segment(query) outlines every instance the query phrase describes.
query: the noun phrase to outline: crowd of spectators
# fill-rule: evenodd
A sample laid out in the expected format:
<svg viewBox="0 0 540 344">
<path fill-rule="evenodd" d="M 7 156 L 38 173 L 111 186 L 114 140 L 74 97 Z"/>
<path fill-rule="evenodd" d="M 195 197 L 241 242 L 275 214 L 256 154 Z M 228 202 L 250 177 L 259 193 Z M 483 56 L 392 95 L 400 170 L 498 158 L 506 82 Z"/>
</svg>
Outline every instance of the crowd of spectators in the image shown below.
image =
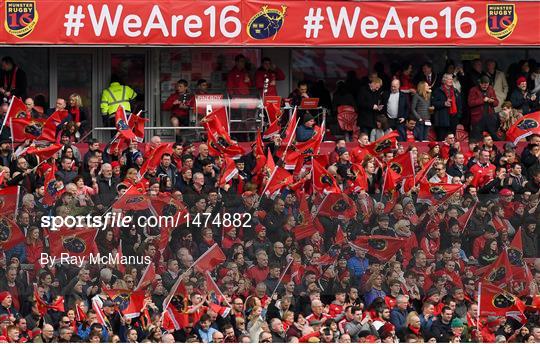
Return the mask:
<svg viewBox="0 0 540 344">
<path fill-rule="evenodd" d="M 326 342 L 540 342 L 540 319 L 537 308 L 528 308 L 524 323 L 505 316 L 478 317 L 478 268 L 491 265 L 508 247 L 518 233 L 522 236 L 523 254 L 531 269 L 530 279 L 515 279 L 507 290 L 527 301 L 540 293 L 540 244 L 539 236 L 540 202 L 540 135 L 529 135 L 526 143 L 497 145 L 510 121 L 534 110 L 538 103 L 528 84 L 537 77 L 527 69 L 501 92 L 504 77 L 487 61 L 485 74 L 481 65 L 473 64 L 479 77 L 466 87 L 459 70 L 435 74 L 428 63 L 422 66 L 421 80 L 413 81 L 409 65 L 392 81 L 380 73 L 368 75 L 368 83 L 360 87 L 354 97 L 360 129 L 357 143 L 347 145 L 345 140 L 336 140 L 325 167 L 358 210 L 353 218 L 333 218 L 317 213 L 325 194 L 315 191 L 310 168 L 294 172 L 294 182 L 283 186 L 277 197 L 270 198 L 262 193 L 273 171 L 267 166 L 252 174 L 259 158 L 255 149 L 234 161 L 239 173 L 224 185 L 219 182 L 225 166 L 224 157 L 212 155 L 206 143 L 174 142 L 171 153 L 161 155 L 159 166 L 144 173 L 142 192 L 150 197 L 171 198 L 184 204 L 192 220 L 199 214 L 210 214 L 211 219 L 227 214 L 241 214 L 248 220 L 235 227 L 212 223 L 185 223 L 167 233 L 158 227 L 106 228 L 95 237 L 99 253 L 121 252 L 126 256 L 149 256 L 158 274 L 146 290 L 145 313 L 131 319 L 122 314 L 103 289 L 134 290 L 147 264 L 124 266 L 86 264 L 82 267 L 66 264 L 40 265 L 41 252 L 50 252 L 49 232 L 40 226 L 43 216 L 100 215 L 112 210 L 137 217 L 150 215 L 149 209 L 129 210 L 115 207 L 128 188 L 141 185 L 138 170 L 162 143 L 160 136 L 152 136 L 145 145 L 133 141 L 124 151 L 114 151 L 92 138 L 82 148 L 75 135 L 83 120 L 79 110 L 60 134 L 61 152 L 42 164 L 34 155 L 21 153 L 31 142 L 14 147 L 10 139 L 0 141 L 1 187 L 20 185 L 20 205 L 14 219 L 25 236 L 24 242 L 9 250 L 3 250 L 0 259 L 0 342 Z M 419 185 L 400 193 L 392 207 L 383 191 L 387 162 L 404 153 L 411 153 L 415 171 L 427 170 L 425 178 L 432 183 L 462 184 L 463 188 L 442 204 L 432 205 L 418 202 Z M 386 262 L 375 258 L 366 249 L 350 244 L 359 237 L 373 235 L 402 238 L 408 243 Z M 163 302 L 180 275 L 187 294 L 176 305 L 188 312 L 188 325 L 176 330 L 163 322 Z M 216 242 L 223 251 L 227 260 L 211 272 L 225 299 L 212 294 L 204 275 L 189 267 Z M 363 152 L 369 144 L 386 134 L 387 124 L 398 131 L 401 143 L 391 150 L 377 156 Z M 303 221 L 300 204 L 304 200 L 323 229 L 299 240 L 295 228 Z M 457 141 L 456 128 L 466 107 L 474 130 L 467 141 Z M 262 149 L 280 165 L 278 151 L 288 144 L 277 134 Z M 360 164 L 366 172 L 367 189 L 358 190 L 352 186 L 352 164 Z M 56 195 L 53 204 L 44 201 L 53 192 L 44 186 L 46 170 L 56 163 L 55 185 Z M 307 112 L 302 118 L 296 135 L 315 136 L 313 117 Z M 411 142 L 425 140 L 431 122 L 438 138 L 428 143 L 426 152 Z M 51 308 L 41 315 L 36 296 L 51 306 L 62 296 L 64 311 Z M 99 318 L 90 300 L 98 295 L 102 300 L 105 325 Z M 459 218 L 474 206 L 474 212 L 464 228 L 460 228 Z M 214 303 L 232 307 L 228 313 L 209 306 Z M 336 242 L 338 230 L 344 234 L 344 242 Z M 170 236 L 161 251 L 162 234 Z M 380 93 L 389 84 L 389 94 Z M 71 109 L 78 103 L 74 94 Z M 66 103 L 57 102 L 56 106 L 66 108 Z"/>
</svg>

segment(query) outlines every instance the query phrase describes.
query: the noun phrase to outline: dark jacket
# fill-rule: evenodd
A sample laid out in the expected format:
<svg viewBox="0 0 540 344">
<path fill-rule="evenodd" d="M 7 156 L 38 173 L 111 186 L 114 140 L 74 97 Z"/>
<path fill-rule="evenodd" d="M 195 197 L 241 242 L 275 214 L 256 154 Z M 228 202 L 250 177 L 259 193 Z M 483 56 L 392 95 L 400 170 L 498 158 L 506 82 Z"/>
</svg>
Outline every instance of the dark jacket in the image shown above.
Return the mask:
<svg viewBox="0 0 540 344">
<path fill-rule="evenodd" d="M 381 90 L 376 91 L 372 91 L 368 85 L 362 88 L 359 92 L 357 96 L 357 102 L 359 111 L 358 118 L 358 126 L 366 128 L 375 128 L 375 120 L 376 116 L 382 113 L 386 113 L 386 104 L 384 101 L 383 92 L 382 94 Z M 373 109 L 374 105 L 381 105 L 385 105 L 382 111 L 375 110 Z"/>
<path fill-rule="evenodd" d="M 296 141 L 299 142 L 303 142 L 307 141 L 311 138 L 312 138 L 315 133 L 314 128 L 305 126 L 304 124 L 300 124 L 302 125 L 298 125 L 296 132 Z"/>
<path fill-rule="evenodd" d="M 449 110 L 450 108 L 445 106 L 445 102 L 447 101 L 447 97 L 445 93 L 442 88 L 443 86 L 438 88 L 433 91 L 431 103 L 435 110 L 433 117 L 434 125 L 440 127 L 450 127 L 451 124 Z M 457 113 L 453 116 L 461 116 L 462 110 L 461 100 L 461 96 L 459 92 L 454 87 L 454 92 L 457 105 Z"/>
<path fill-rule="evenodd" d="M 402 142 L 406 142 L 407 140 L 407 130 L 404 122 L 398 126 L 397 130 L 399 135 L 398 140 L 398 141 Z M 413 134 L 416 141 L 421 141 L 422 137 L 421 135 L 421 131 L 420 127 L 416 126 L 413 130 Z"/>
<path fill-rule="evenodd" d="M 111 206 L 118 195 L 116 187 L 119 182 L 118 178 L 114 177 L 108 180 L 101 175 L 99 175 L 97 179 L 98 188 L 99 192 L 95 197 L 95 205 L 103 205 L 104 208 L 107 208 Z"/>
<path fill-rule="evenodd" d="M 529 95 L 527 92 L 524 96 L 520 89 L 515 89 L 510 96 L 509 100 L 511 101 L 513 109 L 521 110 L 521 111 L 524 115 L 528 114 L 534 111 L 534 102 L 529 99 Z"/>
<path fill-rule="evenodd" d="M 438 319 L 433 322 L 431 329 L 431 333 L 437 340 L 437 342 L 449 342 L 449 338 L 452 334 L 450 323 L 448 324 L 444 324 L 441 319 Z"/>
</svg>

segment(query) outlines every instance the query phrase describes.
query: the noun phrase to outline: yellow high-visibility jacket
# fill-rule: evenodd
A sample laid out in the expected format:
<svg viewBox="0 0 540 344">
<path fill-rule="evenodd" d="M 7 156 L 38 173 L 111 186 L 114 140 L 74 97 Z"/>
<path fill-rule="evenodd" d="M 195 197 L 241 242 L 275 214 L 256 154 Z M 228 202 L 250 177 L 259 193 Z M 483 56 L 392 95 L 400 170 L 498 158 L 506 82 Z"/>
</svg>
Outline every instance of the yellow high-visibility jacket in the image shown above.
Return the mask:
<svg viewBox="0 0 540 344">
<path fill-rule="evenodd" d="M 119 106 L 122 105 L 125 111 L 131 112 L 130 100 L 135 99 L 137 95 L 135 91 L 128 86 L 122 85 L 117 82 L 112 82 L 110 86 L 103 91 L 101 97 L 101 103 L 100 107 L 102 116 L 107 116 L 109 117 L 114 116 Z"/>
</svg>

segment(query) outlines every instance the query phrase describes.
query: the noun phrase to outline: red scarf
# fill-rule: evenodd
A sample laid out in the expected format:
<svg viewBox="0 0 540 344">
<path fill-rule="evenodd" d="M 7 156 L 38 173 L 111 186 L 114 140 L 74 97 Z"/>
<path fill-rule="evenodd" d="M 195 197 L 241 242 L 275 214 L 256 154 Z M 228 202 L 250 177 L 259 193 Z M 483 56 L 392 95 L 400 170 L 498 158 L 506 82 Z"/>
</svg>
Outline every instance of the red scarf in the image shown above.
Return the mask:
<svg viewBox="0 0 540 344">
<path fill-rule="evenodd" d="M 410 325 L 408 327 L 415 335 L 420 336 L 420 328 L 415 328 Z"/>
<path fill-rule="evenodd" d="M 80 121 L 80 109 L 77 107 L 72 107 L 70 111 L 74 118 L 73 117 L 73 121 L 76 123 L 79 123 Z"/>
<path fill-rule="evenodd" d="M 11 81 L 10 79 L 8 84 L 8 77 L 7 73 L 5 73 L 4 78 L 4 87 L 3 87 L 6 91 L 10 91 L 14 89 L 16 89 L 16 75 L 18 70 L 18 66 L 15 66 L 13 69 L 11 76 Z"/>
<path fill-rule="evenodd" d="M 455 95 L 453 87 L 448 88 L 444 86 L 442 88 L 447 98 L 451 103 L 450 109 L 449 112 L 450 115 L 456 115 L 457 113 L 457 104 Z"/>
</svg>

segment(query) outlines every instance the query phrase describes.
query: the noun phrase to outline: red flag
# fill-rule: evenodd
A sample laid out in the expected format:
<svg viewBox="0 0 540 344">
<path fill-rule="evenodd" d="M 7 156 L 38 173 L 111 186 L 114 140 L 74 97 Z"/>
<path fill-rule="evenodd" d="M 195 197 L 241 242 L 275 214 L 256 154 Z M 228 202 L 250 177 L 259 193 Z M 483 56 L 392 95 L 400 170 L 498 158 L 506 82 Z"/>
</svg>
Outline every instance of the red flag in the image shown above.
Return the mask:
<svg viewBox="0 0 540 344">
<path fill-rule="evenodd" d="M 425 181 L 421 181 L 417 201 L 420 203 L 425 203 L 435 205 L 443 203 L 454 194 L 463 188 L 463 185 L 459 184 L 432 183 Z"/>
<path fill-rule="evenodd" d="M 508 258 L 510 262 L 512 270 L 513 277 L 515 281 L 524 281 L 528 279 L 529 271 L 528 273 L 526 264 L 523 259 L 524 258 L 523 253 L 522 230 L 520 227 L 516 233 L 510 245 L 507 250 Z"/>
<path fill-rule="evenodd" d="M 60 125 L 69 115 L 69 112 L 66 110 L 56 110 L 47 118 L 47 122 L 52 123 L 56 126 Z"/>
<path fill-rule="evenodd" d="M 313 160 L 313 169 L 312 173 L 313 181 L 313 186 L 316 191 L 320 192 L 324 192 L 325 194 L 334 193 L 340 193 L 343 191 L 339 187 L 334 177 L 321 165 L 315 160 Z"/>
<path fill-rule="evenodd" d="M 6 170 L 2 170 L 0 173 L 0 186 L 4 185 L 5 175 Z"/>
<path fill-rule="evenodd" d="M 34 284 L 34 290 L 33 294 L 36 304 L 37 309 L 40 316 L 44 316 L 47 312 L 48 308 L 47 309 L 47 305 L 44 300 L 40 297 L 37 287 L 38 286 Z"/>
<path fill-rule="evenodd" d="M 227 114 L 226 109 L 226 107 L 218 107 L 205 116 L 204 120 L 209 122 L 215 120 L 220 123 L 227 134 L 229 135 L 229 123 Z"/>
<path fill-rule="evenodd" d="M 209 308 L 213 310 L 214 312 L 218 314 L 222 317 L 224 318 L 227 317 L 232 309 L 230 307 L 226 307 L 213 303 L 209 303 Z"/>
<path fill-rule="evenodd" d="M 43 204 L 49 206 L 55 203 L 58 198 L 65 190 L 64 188 L 58 190 L 56 183 L 57 183 L 55 175 L 57 171 L 57 167 L 54 162 L 49 169 L 45 172 L 44 185 L 44 191 Z"/>
<path fill-rule="evenodd" d="M 216 297 L 220 303 L 226 300 L 226 299 L 224 295 L 215 281 L 208 270 L 204 275 L 206 283 L 206 286 L 207 290 L 214 292 L 214 293 Z"/>
<path fill-rule="evenodd" d="M 49 231 L 50 255 L 54 257 L 60 257 L 62 253 L 67 253 L 71 256 L 82 257 L 87 257 L 92 253 L 97 253 L 97 247 L 95 242 L 95 238 L 97 234 L 97 229 L 74 229 L 62 228 L 59 230 Z"/>
<path fill-rule="evenodd" d="M 315 133 L 308 141 L 296 143 L 293 147 L 292 150 L 288 151 L 284 159 L 286 166 L 293 166 L 290 168 L 294 168 L 297 160 L 311 156 L 319 153 L 320 147 L 322 143 L 325 130 L 325 124 L 324 121 L 320 127 L 315 127 L 314 129 Z"/>
<path fill-rule="evenodd" d="M 413 176 L 415 172 L 414 168 L 414 164 L 411 151 L 407 153 L 403 154 L 397 156 L 393 159 L 389 161 L 388 166 L 389 167 L 400 176 L 400 180 L 406 177 Z"/>
<path fill-rule="evenodd" d="M 266 163 L 266 157 L 264 151 L 264 145 L 262 140 L 261 133 L 262 132 L 258 131 L 254 146 L 254 149 L 256 164 L 251 172 L 254 176 L 255 175 L 259 172 Z"/>
<path fill-rule="evenodd" d="M 282 115 L 280 106 L 281 102 L 281 97 L 277 96 L 265 96 L 264 99 L 264 107 L 268 116 L 268 122 L 271 123 L 275 121 L 280 119 L 281 115 Z"/>
<path fill-rule="evenodd" d="M 337 245 L 341 245 L 345 243 L 346 242 L 346 238 L 341 226 L 342 225 L 338 225 L 337 232 L 336 230 L 335 242 L 333 242 Z"/>
<path fill-rule="evenodd" d="M 238 175 L 238 171 L 239 172 L 233 159 L 227 156 L 224 156 L 224 163 L 219 177 L 219 181 L 218 185 L 221 187 L 228 183 L 233 178 Z"/>
<path fill-rule="evenodd" d="M 516 312 L 523 313 L 526 305 L 514 295 L 494 285 L 487 283 L 481 283 L 479 290 L 480 296 L 479 312 L 481 316 L 507 316 L 509 312 Z"/>
<path fill-rule="evenodd" d="M 150 200 L 148 194 L 144 193 L 144 188 L 140 184 L 135 185 L 128 188 L 124 195 L 123 195 L 116 200 L 111 208 L 117 209 L 128 210 L 144 210 L 150 208 Z"/>
<path fill-rule="evenodd" d="M 540 135 L 540 111 L 538 111 L 524 116 L 513 124 L 506 132 L 506 140 L 513 142 L 516 144 L 521 140 L 531 135 L 535 134 Z"/>
<path fill-rule="evenodd" d="M 165 143 L 152 150 L 147 158 L 144 162 L 139 172 L 140 176 L 144 176 L 147 171 L 155 169 L 160 165 L 161 159 L 164 154 L 172 154 L 172 143 Z"/>
<path fill-rule="evenodd" d="M 288 171 L 283 168 L 278 166 L 275 169 L 271 177 L 266 186 L 264 193 L 268 195 L 268 196 L 272 198 L 284 187 L 291 184 L 293 181 L 293 177 Z"/>
<path fill-rule="evenodd" d="M 397 186 L 398 183 L 400 179 L 400 175 L 396 173 L 393 169 L 389 168 L 387 168 L 385 174 L 384 180 L 383 183 L 382 192 L 383 194 L 390 191 L 396 190 Z"/>
<path fill-rule="evenodd" d="M 96 312 L 97 320 L 100 324 L 110 329 L 110 325 L 108 319 L 103 311 L 103 302 L 99 296 L 100 295 L 97 295 L 92 298 L 92 309 Z"/>
<path fill-rule="evenodd" d="M 354 177 L 353 181 L 352 182 L 353 186 L 353 190 L 354 192 L 358 192 L 362 190 L 367 191 L 369 187 L 367 177 L 365 170 L 362 165 L 354 163 L 351 166 L 350 170 Z"/>
<path fill-rule="evenodd" d="M 61 144 L 55 143 L 46 147 L 30 146 L 25 152 L 25 154 L 34 155 L 38 156 L 41 161 L 43 161 L 47 160 L 55 155 L 58 151 L 62 149 L 63 145 Z"/>
<path fill-rule="evenodd" d="M 214 116 L 209 116 L 205 117 L 205 121 L 201 122 L 202 125 L 206 130 L 208 138 L 208 144 L 210 153 L 215 156 L 226 154 L 232 157 L 239 157 L 245 154 L 244 149 L 231 139 L 228 130 L 227 122 L 222 122 L 218 115 Z"/>
<path fill-rule="evenodd" d="M 349 220 L 355 218 L 357 214 L 357 208 L 355 203 L 350 197 L 343 193 L 331 193 L 326 196 L 323 201 L 320 205 L 318 214 L 324 216 L 331 217 L 329 218 L 347 219 Z"/>
<path fill-rule="evenodd" d="M 508 255 L 506 250 L 504 249 L 497 259 L 491 264 L 476 270 L 476 274 L 485 278 L 488 282 L 497 286 L 502 287 L 511 286 L 511 282 L 513 278 L 512 267 L 510 263 Z"/>
<path fill-rule="evenodd" d="M 176 227 L 188 221 L 187 220 L 186 215 L 188 212 L 187 206 L 181 201 L 171 196 L 161 196 L 150 198 L 151 205 L 151 209 L 158 217 L 162 217 L 171 216 L 174 222 L 172 227 Z M 164 224 L 168 226 L 168 223 Z"/>
<path fill-rule="evenodd" d="M 313 223 L 311 225 L 301 226 L 296 226 L 293 230 L 294 236 L 297 241 L 299 241 L 310 237 L 318 231 L 317 227 L 315 227 Z"/>
<path fill-rule="evenodd" d="M 404 239 L 378 235 L 373 235 L 369 236 L 360 236 L 354 241 L 354 245 L 358 246 L 360 248 L 367 250 L 368 254 L 382 261 L 388 261 L 403 247 L 404 243 Z"/>
<path fill-rule="evenodd" d="M 12 140 L 15 142 L 23 142 L 28 139 L 35 140 L 41 137 L 44 131 L 46 119 L 34 119 L 18 118 L 16 119 L 10 119 L 10 124 Z M 51 141 L 54 141 L 54 135 L 53 138 Z"/>
<path fill-rule="evenodd" d="M 420 183 L 425 177 L 427 173 L 431 168 L 436 159 L 435 157 L 433 158 L 425 164 L 423 166 L 420 170 L 416 175 L 414 180 L 415 180 L 414 184 L 416 185 Z"/>
<path fill-rule="evenodd" d="M 2 124 L 2 128 L 5 126 L 9 126 L 12 119 L 28 118 L 26 117 L 28 117 L 26 113 L 26 106 L 24 102 L 19 98 L 14 96 L 12 96 L 8 109 L 8 110 Z"/>
<path fill-rule="evenodd" d="M 314 234 L 317 230 L 314 226 L 313 221 L 313 217 L 309 208 L 307 198 L 304 192 L 298 192 L 297 198 L 299 199 L 299 213 L 297 217 L 297 225 L 293 228 L 293 232 L 295 236 L 296 240 L 301 240 Z"/>
<path fill-rule="evenodd" d="M 211 271 L 217 266 L 222 263 L 226 261 L 226 256 L 220 248 L 216 243 L 200 256 L 194 264 L 195 269 L 200 272 L 204 273 L 206 271 Z"/>
<path fill-rule="evenodd" d="M 19 202 L 20 186 L 9 186 L 0 190 L 0 214 L 15 218 L 19 208 L 18 206 Z"/>
<path fill-rule="evenodd" d="M 140 110 L 139 113 L 131 115 L 128 121 L 128 125 L 131 129 L 133 133 L 135 136 L 135 140 L 138 142 L 143 142 L 145 134 L 144 131 L 145 127 L 145 123 L 150 120 L 148 118 L 144 118 L 140 116 L 141 112 Z"/>
<path fill-rule="evenodd" d="M 141 311 L 144 307 L 145 291 L 143 290 L 135 290 L 111 289 L 103 288 L 103 292 L 116 304 L 120 312 L 127 318 L 134 318 L 139 316 Z"/>
<path fill-rule="evenodd" d="M 281 128 L 279 119 L 272 122 L 270 122 L 269 126 L 268 126 L 263 135 L 263 138 L 266 139 L 270 139 L 275 135 L 279 135 Z"/>
<path fill-rule="evenodd" d="M 82 322 L 83 321 L 86 319 L 86 314 L 82 306 L 83 301 L 80 301 L 76 303 L 75 308 L 76 316 L 75 320 L 78 322 Z"/>
<path fill-rule="evenodd" d="M 6 217 L 2 216 L 0 219 L 0 246 L 4 251 L 11 249 L 16 246 L 24 242 L 25 241 L 25 237 L 23 233 L 17 224 L 13 221 Z"/>
<path fill-rule="evenodd" d="M 294 138 L 295 138 L 296 130 L 299 120 L 297 117 L 297 113 L 296 108 L 295 108 L 290 118 L 286 129 L 284 135 L 283 142 L 287 144 L 286 145 L 282 145 L 276 154 L 277 157 L 281 158 L 286 151 L 290 146 L 291 145 Z"/>
<path fill-rule="evenodd" d="M 273 157 L 271 153 L 270 148 L 267 152 L 266 165 L 269 171 L 274 171 L 276 167 L 275 163 L 273 159 Z"/>
<path fill-rule="evenodd" d="M 392 131 L 392 132 L 380 138 L 374 142 L 364 147 L 373 155 L 378 156 L 381 154 L 385 153 L 397 148 L 397 139 L 399 135 L 396 131 Z"/>
<path fill-rule="evenodd" d="M 462 233 L 464 231 L 475 209 L 476 209 L 477 203 L 475 203 L 472 207 L 468 207 L 470 208 L 465 213 L 458 217 L 458 222 Z"/>
<path fill-rule="evenodd" d="M 127 118 L 124 110 L 123 106 L 120 105 L 117 110 L 115 114 L 115 124 L 119 134 L 126 139 L 133 140 L 137 138 L 128 124 Z"/>
</svg>

